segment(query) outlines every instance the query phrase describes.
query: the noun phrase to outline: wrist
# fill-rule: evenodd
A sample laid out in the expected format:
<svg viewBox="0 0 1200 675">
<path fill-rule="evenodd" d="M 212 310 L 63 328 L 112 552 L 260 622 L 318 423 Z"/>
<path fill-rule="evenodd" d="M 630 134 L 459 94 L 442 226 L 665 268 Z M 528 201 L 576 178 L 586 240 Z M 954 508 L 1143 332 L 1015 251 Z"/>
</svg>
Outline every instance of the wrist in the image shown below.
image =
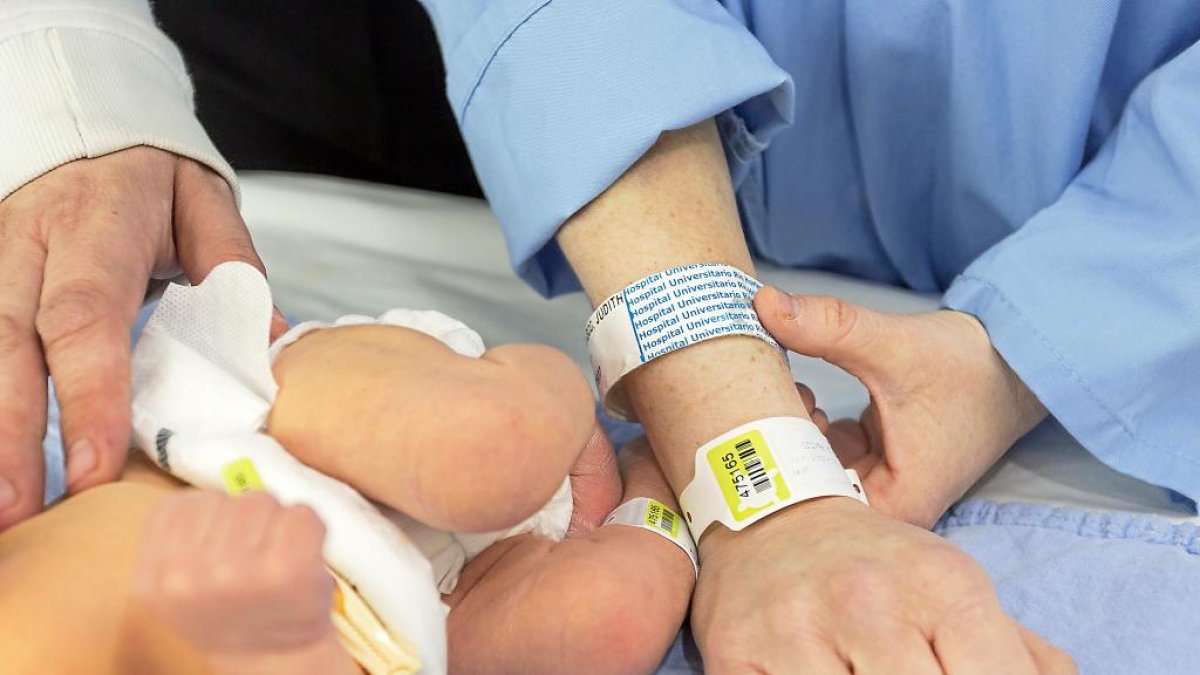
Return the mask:
<svg viewBox="0 0 1200 675">
<path fill-rule="evenodd" d="M 997 398 L 1009 403 L 1010 426 L 1015 434 L 1014 440 L 1030 430 L 1048 416 L 1048 412 L 1037 397 L 995 348 L 992 343 L 985 327 L 979 319 L 973 315 L 955 310 L 943 310 L 943 314 L 952 320 L 962 323 L 971 336 L 979 362 L 991 364 L 996 375 L 994 379 L 995 387 L 999 389 Z"/>
<path fill-rule="evenodd" d="M 740 531 L 731 530 L 716 522 L 702 533 L 698 541 L 702 567 L 711 559 L 724 557 L 753 541 L 760 541 L 764 538 L 787 537 L 786 533 L 799 528 L 817 527 L 827 521 L 863 513 L 869 507 L 857 500 L 849 497 L 830 496 L 816 498 L 789 506 Z"/>
</svg>

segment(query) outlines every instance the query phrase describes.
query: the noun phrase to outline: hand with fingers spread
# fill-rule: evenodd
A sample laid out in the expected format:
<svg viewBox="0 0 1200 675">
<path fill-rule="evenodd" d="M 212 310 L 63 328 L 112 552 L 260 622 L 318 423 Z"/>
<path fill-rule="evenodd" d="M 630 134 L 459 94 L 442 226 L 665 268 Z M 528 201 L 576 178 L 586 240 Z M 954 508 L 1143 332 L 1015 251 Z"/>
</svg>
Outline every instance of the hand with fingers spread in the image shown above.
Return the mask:
<svg viewBox="0 0 1200 675">
<path fill-rule="evenodd" d="M 764 327 L 788 350 L 823 359 L 857 377 L 870 392 L 870 404 L 858 420 L 818 421 L 844 464 L 859 471 L 872 506 L 886 514 L 928 528 L 1018 440 L 1046 416 L 1046 410 L 996 352 L 981 324 L 973 316 L 948 310 L 912 315 L 878 313 L 835 298 L 789 295 L 769 286 L 758 294 L 754 303 Z"/>
<path fill-rule="evenodd" d="M 143 535 L 135 571 L 135 592 L 140 603 L 189 644 L 201 652 L 217 673 L 298 672 L 324 673 L 358 672 L 348 654 L 340 648 L 330 619 L 334 585 L 321 557 L 326 531 L 318 516 L 306 506 L 282 506 L 266 492 L 255 492 L 236 499 L 213 491 L 189 490 L 166 496 L 152 512 Z"/>
<path fill-rule="evenodd" d="M 30 182 L 0 202 L 0 404 L 0 530 L 26 518 L 42 508 L 44 471 L 41 445 L 47 410 L 46 375 L 52 375 L 61 407 L 68 489 L 72 493 L 115 479 L 125 463 L 130 423 L 130 331 L 151 280 L 171 278 L 182 272 L 197 283 L 218 263 L 237 259 L 263 269 L 225 180 L 198 163 L 157 149 L 137 147 L 94 159 L 79 160 L 59 167 Z"/>
</svg>

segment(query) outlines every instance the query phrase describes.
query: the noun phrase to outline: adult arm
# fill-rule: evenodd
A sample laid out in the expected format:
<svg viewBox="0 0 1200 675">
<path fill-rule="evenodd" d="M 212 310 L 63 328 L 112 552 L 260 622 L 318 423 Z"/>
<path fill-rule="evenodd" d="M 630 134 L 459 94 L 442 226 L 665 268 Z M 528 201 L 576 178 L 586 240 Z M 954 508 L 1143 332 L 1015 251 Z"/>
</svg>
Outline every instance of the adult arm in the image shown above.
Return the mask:
<svg viewBox="0 0 1200 675">
<path fill-rule="evenodd" d="M 450 95 L 487 195 L 506 229 L 516 268 L 543 292 L 570 289 L 575 281 L 563 260 L 569 260 L 594 303 L 647 273 L 688 262 L 725 262 L 753 271 L 738 222 L 727 159 L 732 158 L 735 179 L 752 170 L 753 154 L 790 114 L 788 78 L 768 60 L 760 45 L 717 4 L 634 0 L 596 5 L 561 0 L 539 4 L 494 2 L 470 9 L 459 3 L 428 2 L 447 58 Z M 896 672 L 898 663 L 914 672 L 958 671 L 965 662 L 981 672 L 1033 672 L 1038 652 L 1001 610 L 983 574 L 958 552 L 926 532 L 885 518 L 851 501 L 835 497 L 797 505 L 737 534 L 713 527 L 701 541 L 703 563 L 692 618 L 709 670 L 794 671 L 801 663 L 821 672 Z M 631 399 L 674 490 L 688 483 L 697 446 L 739 424 L 770 415 L 806 416 L 785 362 L 767 346 L 751 338 L 729 337 L 681 350 L 645 366 L 627 380 Z M 714 115 L 725 134 L 724 151 L 711 121 Z"/>
<path fill-rule="evenodd" d="M 193 115 L 191 86 L 178 51 L 156 27 L 146 0 L 9 0 L 0 5 L 0 79 L 5 91 L 0 111 L 0 369 L 0 529 L 40 510 L 43 500 L 43 460 L 41 446 L 46 414 L 46 374 L 53 376 L 61 408 L 69 487 L 76 491 L 116 478 L 125 460 L 129 427 L 129 332 L 150 278 L 169 278 L 183 271 L 195 281 L 224 259 L 244 260 L 261 266 L 234 203 L 234 173 L 220 157 Z"/>
<path fill-rule="evenodd" d="M 1200 497 L 1200 450 L 1196 442 L 1196 413 L 1200 398 L 1200 191 L 1200 145 L 1196 134 L 1200 117 L 1200 44 L 1193 45 L 1151 74 L 1135 88 L 1116 127 L 1087 166 L 1055 202 L 972 264 L 945 294 L 946 305 L 979 317 L 999 353 L 1047 408 L 1087 448 L 1111 467 L 1196 498 Z"/>
</svg>

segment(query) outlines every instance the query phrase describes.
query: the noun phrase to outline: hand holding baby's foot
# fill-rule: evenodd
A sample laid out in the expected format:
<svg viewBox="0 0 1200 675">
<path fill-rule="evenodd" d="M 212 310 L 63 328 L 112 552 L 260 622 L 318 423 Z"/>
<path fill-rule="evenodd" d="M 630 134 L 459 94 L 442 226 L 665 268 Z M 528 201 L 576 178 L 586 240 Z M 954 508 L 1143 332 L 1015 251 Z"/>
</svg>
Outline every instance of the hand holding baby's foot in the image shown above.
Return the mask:
<svg viewBox="0 0 1200 675">
<path fill-rule="evenodd" d="M 167 496 L 155 509 L 147 524 L 135 573 L 135 592 L 142 603 L 189 643 L 207 656 L 217 673 L 298 672 L 333 672 L 354 666 L 338 644 L 330 618 L 333 582 L 321 559 L 325 528 L 313 511 L 305 506 L 283 507 L 266 493 L 252 493 L 237 499 L 212 491 L 191 490 Z"/>
<path fill-rule="evenodd" d="M 851 373 L 866 385 L 872 400 L 859 421 L 841 420 L 831 424 L 826 434 L 845 465 L 859 471 L 872 505 L 885 513 L 925 527 L 931 526 L 937 518 L 997 461 L 1010 446 L 1046 416 L 1046 410 L 992 347 L 984 327 L 971 315 L 945 310 L 913 315 L 878 313 L 834 298 L 813 296 L 791 296 L 769 287 L 754 299 L 763 326 L 785 347 L 800 354 L 821 358 Z"/>
</svg>

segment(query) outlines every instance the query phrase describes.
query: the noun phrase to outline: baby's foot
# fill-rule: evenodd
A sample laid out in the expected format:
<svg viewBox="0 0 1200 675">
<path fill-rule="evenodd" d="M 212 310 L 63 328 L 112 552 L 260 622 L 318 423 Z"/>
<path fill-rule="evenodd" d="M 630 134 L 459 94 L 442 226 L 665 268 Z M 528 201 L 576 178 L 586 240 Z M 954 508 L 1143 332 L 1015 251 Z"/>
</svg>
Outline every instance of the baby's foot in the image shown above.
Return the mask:
<svg viewBox="0 0 1200 675">
<path fill-rule="evenodd" d="M 159 503 L 148 520 L 135 573 L 135 592 L 142 603 L 181 637 L 206 656 L 216 673 L 330 673 L 358 671 L 348 655 L 339 645 L 330 618 L 334 584 L 322 561 L 325 528 L 313 511 L 305 506 L 283 507 L 266 493 L 253 493 L 235 499 L 213 491 L 188 490 L 168 496 Z"/>
<path fill-rule="evenodd" d="M 573 503 L 573 510 L 568 535 L 573 536 L 587 533 L 600 526 L 605 518 L 618 504 L 621 497 L 622 485 L 616 456 L 604 430 L 597 421 L 592 434 L 578 458 L 570 473 Z"/>
</svg>

